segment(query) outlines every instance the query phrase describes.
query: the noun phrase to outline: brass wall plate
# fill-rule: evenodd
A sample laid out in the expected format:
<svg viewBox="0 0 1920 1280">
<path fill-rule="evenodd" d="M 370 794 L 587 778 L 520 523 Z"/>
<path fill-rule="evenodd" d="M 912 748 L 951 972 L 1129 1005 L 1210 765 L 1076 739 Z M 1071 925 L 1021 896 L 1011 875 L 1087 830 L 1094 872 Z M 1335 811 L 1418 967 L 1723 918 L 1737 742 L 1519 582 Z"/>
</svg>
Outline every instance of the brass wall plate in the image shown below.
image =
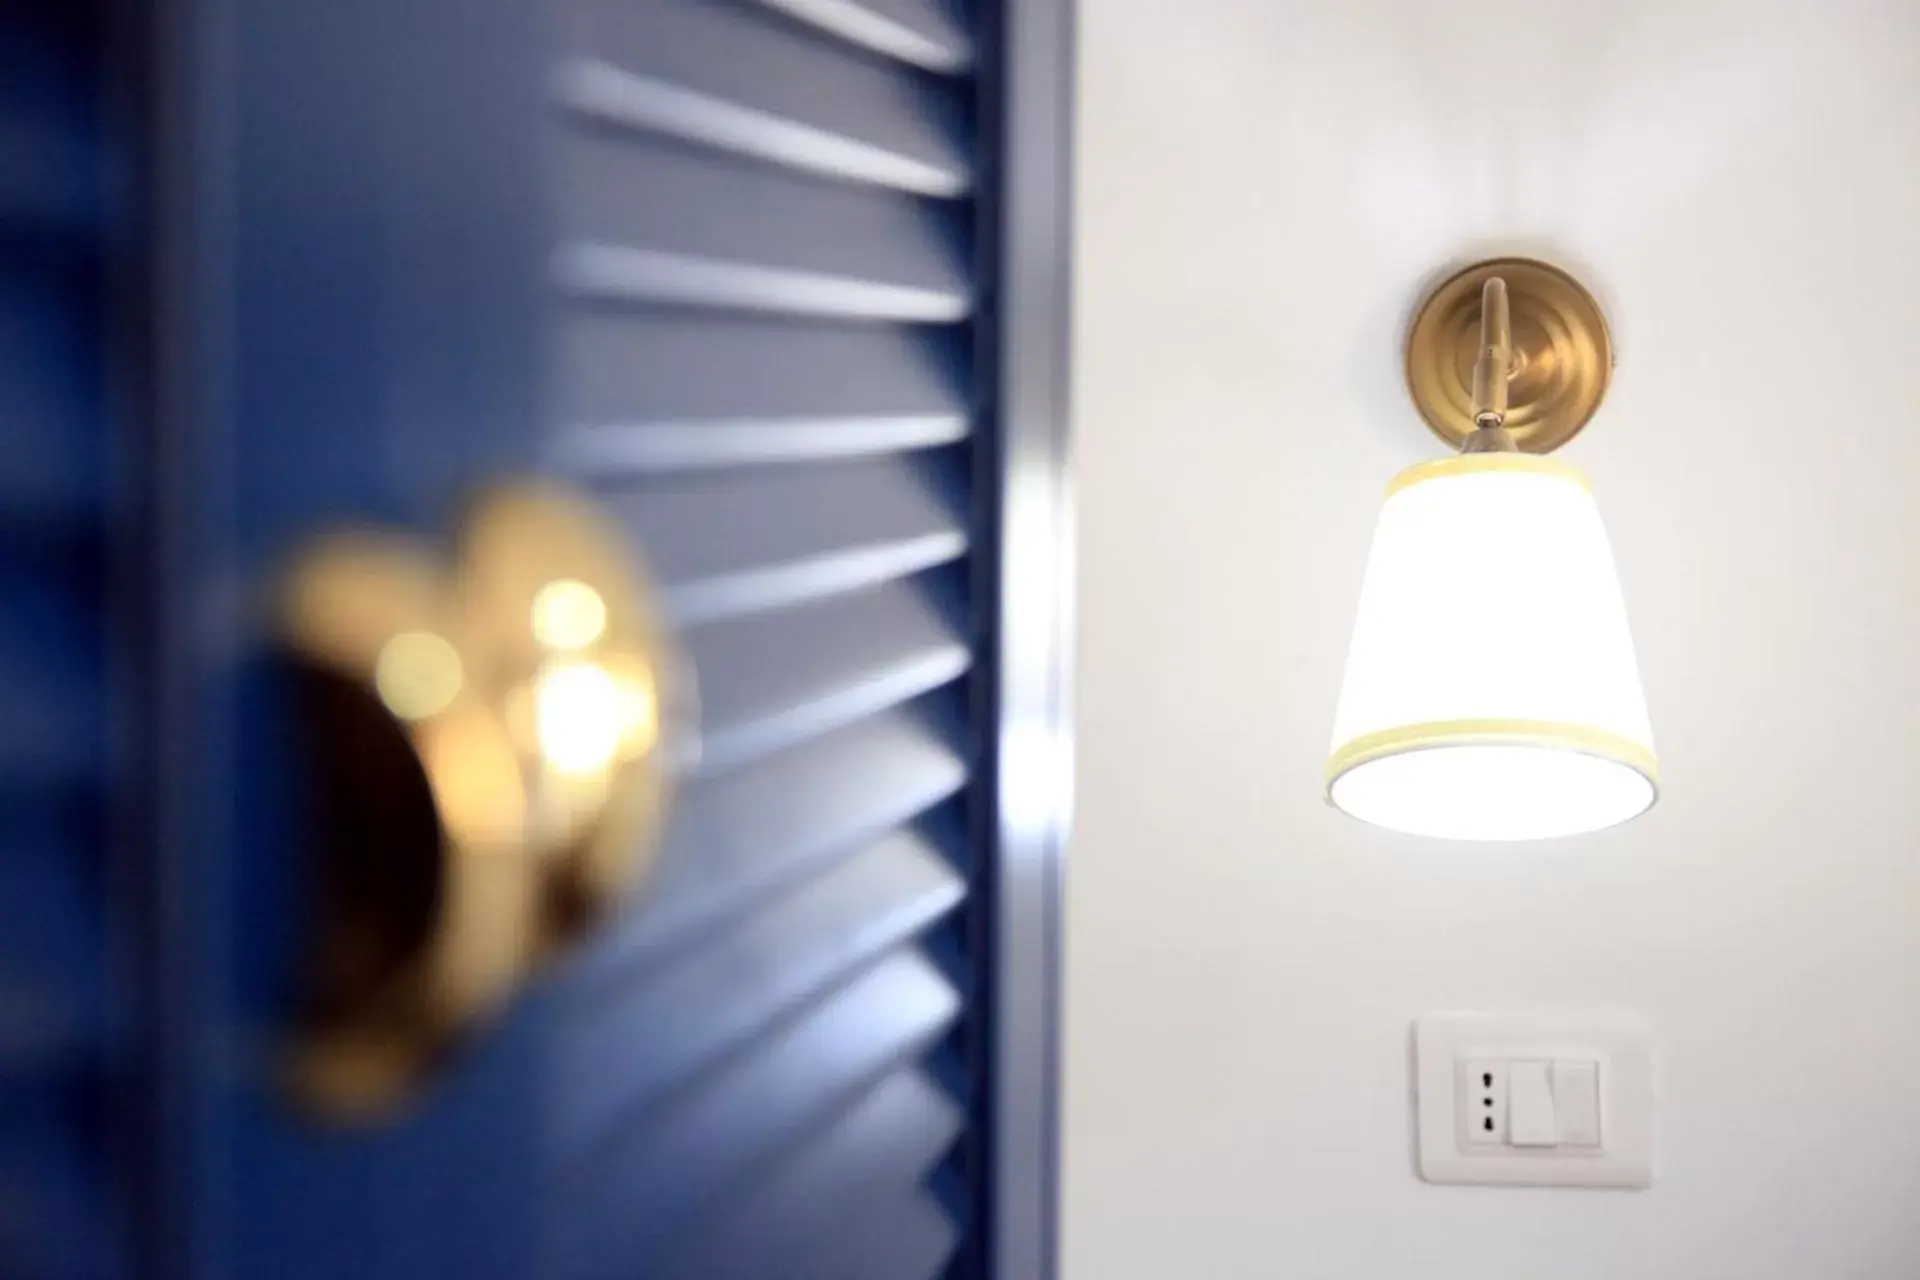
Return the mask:
<svg viewBox="0 0 1920 1280">
<path fill-rule="evenodd" d="M 1606 319 L 1592 293 L 1558 267 L 1526 258 L 1503 258 L 1475 263 L 1440 283 L 1422 303 L 1407 338 L 1406 373 L 1411 396 L 1430 430 L 1457 450 L 1473 432 L 1472 389 L 1474 365 L 1479 353 L 1482 285 L 1495 275 L 1505 280 L 1509 297 L 1514 355 L 1505 424 L 1519 450 L 1537 455 L 1551 452 L 1576 436 L 1599 407 L 1611 378 L 1614 356 Z"/>
<path fill-rule="evenodd" d="M 326 534 L 308 543 L 281 583 L 279 637 L 300 678 L 314 915 L 307 1001 L 285 1074 L 291 1094 L 310 1111 L 336 1121 L 370 1121 L 392 1112 L 544 963 L 614 913 L 648 873 L 671 795 L 668 739 L 687 722 L 692 682 L 658 608 L 657 596 L 624 531 L 582 498 L 551 485 L 522 483 L 483 494 L 444 548 L 375 530 Z"/>
</svg>

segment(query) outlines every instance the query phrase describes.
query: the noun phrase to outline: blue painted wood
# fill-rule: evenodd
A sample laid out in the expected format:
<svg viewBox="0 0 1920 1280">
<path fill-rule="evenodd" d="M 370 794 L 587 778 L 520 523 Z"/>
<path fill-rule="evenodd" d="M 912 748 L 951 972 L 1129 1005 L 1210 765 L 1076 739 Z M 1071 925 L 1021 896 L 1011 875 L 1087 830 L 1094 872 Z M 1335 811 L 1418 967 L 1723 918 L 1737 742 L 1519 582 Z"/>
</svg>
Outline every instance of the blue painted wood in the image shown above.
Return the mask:
<svg viewBox="0 0 1920 1280">
<path fill-rule="evenodd" d="M 984 683 L 987 499 L 979 489 L 993 398 L 978 346 L 994 295 L 977 242 L 991 178 L 974 145 L 983 42 L 972 7 L 910 0 L 471 0 L 453 22 L 439 0 L 188 0 L 163 56 L 163 390 L 151 488 L 157 552 L 154 927 L 159 937 L 156 1275 L 200 1277 L 983 1277 L 987 946 L 978 754 L 993 732 Z M 289 1108 L 276 1074 L 306 938 L 298 726 L 264 653 L 256 607 L 292 546 L 346 519 L 433 534 L 476 481 L 556 470 L 599 496 L 653 563 L 702 688 L 701 733 L 653 877 L 599 938 L 530 988 L 390 1124 L 332 1130 Z M 121 1153 L 101 1143 L 100 1062 L 129 1062 L 111 969 L 81 956 L 125 927 L 97 860 L 102 831 L 66 822 L 99 790 L 120 695 L 100 654 L 99 579 L 0 563 L 0 590 L 34 626 L 0 621 L 0 686 L 25 712 L 0 738 L 0 788 L 25 780 L 80 803 L 31 823 L 0 812 L 7 848 L 38 849 L 0 873 L 0 902 L 44 902 L 39 923 L 0 944 L 0 1149 L 39 1152 L 20 1179 L 0 1155 L 0 1274 L 100 1275 L 131 1250 Z M 44 469 L 0 465 L 0 490 L 60 534 L 55 562 L 100 567 L 103 449 L 99 320 L 64 279 L 0 289 L 0 363 L 34 367 L 0 389 L 49 448 Z M 0 203 L 42 242 L 98 216 L 85 165 L 32 192 L 0 180 Z M 35 998 L 83 1011 L 69 1022 L 33 1017 Z"/>
<path fill-rule="evenodd" d="M 937 704 L 925 701 L 897 708 L 737 770 L 693 781 L 683 794 L 649 886 L 626 918 L 610 927 L 576 966 L 575 980 L 588 985 L 655 964 L 704 931 L 717 929 L 834 859 L 912 823 L 964 788 L 970 767 Z M 862 779 L 861 787 L 835 785 L 848 777 Z"/>
<path fill-rule="evenodd" d="M 783 1274 L 794 1278 L 835 1276 L 839 1240 L 846 1239 L 868 1257 L 884 1253 L 888 1245 L 901 1240 L 943 1255 L 952 1245 L 956 1225 L 943 1214 L 931 1217 L 918 1210 L 893 1218 L 872 1211 L 872 1194 L 915 1185 L 956 1141 L 967 1118 L 942 1089 L 916 1069 L 892 1074 L 864 1094 L 830 1131 L 785 1162 L 751 1194 L 729 1203 L 664 1265 L 664 1273 L 720 1280 L 762 1280 L 768 1257 L 782 1259 Z M 931 1267 L 895 1269 L 894 1275 L 930 1274 Z"/>
<path fill-rule="evenodd" d="M 132 1220 L 126 1204 L 113 1193 L 111 1116 L 97 1090 L 71 1065 L 30 1083 L 14 1079 L 0 1089 L 0 1260 L 7 1276 L 31 1280 L 120 1276 L 133 1273 Z"/>
<path fill-rule="evenodd" d="M 833 39 L 796 38 L 796 29 L 748 12 L 739 0 L 567 0 L 562 99 L 578 110 L 765 160 L 855 181 L 872 181 L 940 197 L 962 195 L 973 178 L 964 87 L 924 76 L 908 65 L 855 56 Z M 631 93 L 664 85 L 671 95 Z"/>
<path fill-rule="evenodd" d="M 96 789 L 63 796 L 10 780 L 0 821 L 0 901 L 8 910 L 6 928 L 0 931 L 0 1093 L 16 1083 L 30 1087 L 97 1068 L 92 1058 L 108 1037 L 113 1001 L 106 933 L 104 867 L 101 845 L 105 835 Z"/>
<path fill-rule="evenodd" d="M 975 861 L 955 811 L 971 802 L 975 607 L 964 585 L 979 508 L 970 483 L 979 384 L 972 342 L 980 288 L 975 257 L 969 27 L 940 3 L 583 2 L 570 5 L 557 93 L 569 117 L 557 276 L 565 301 L 556 464 L 593 486 L 650 553 L 702 686 L 701 746 L 649 895 L 559 981 L 561 1087 L 551 1152 L 560 1193 L 550 1256 L 560 1276 L 916 1276 L 977 1274 L 963 1239 L 974 1218 L 936 1205 L 924 1183 L 943 1162 L 966 1162 L 967 1113 L 944 1069 L 970 1018 Z M 872 1208 L 855 1231 L 845 1221 L 854 1202 Z"/>
<path fill-rule="evenodd" d="M 556 1144 L 561 1151 L 589 1152 L 627 1117 L 661 1104 L 663 1095 L 729 1054 L 740 1053 L 781 1023 L 809 1016 L 812 1006 L 859 969 L 912 941 L 962 902 L 965 883 L 922 836 L 898 834 L 875 843 L 765 904 L 745 918 L 691 943 L 671 964 L 617 985 L 604 985 L 574 1001 L 556 1047 Z M 624 1064 L 619 1072 L 605 1069 L 609 1061 Z"/>
<path fill-rule="evenodd" d="M 812 1280 L 892 1280 L 905 1276 L 927 1276 L 935 1274 L 951 1253 L 961 1233 L 954 1222 L 923 1189 L 883 1189 L 862 1204 L 862 1212 L 837 1231 L 828 1231 L 823 1223 L 796 1260 L 792 1274 Z"/>
<path fill-rule="evenodd" d="M 704 735 L 698 765 L 703 773 L 717 773 L 805 742 L 809 738 L 893 707 L 958 679 L 970 666 L 971 651 L 959 628 L 917 583 L 903 583 L 800 606 L 763 618 L 738 618 L 701 628 L 688 638 L 703 684 Z"/>
<path fill-rule="evenodd" d="M 586 311 L 567 314 L 561 333 L 560 388 L 564 425 L 555 445 L 560 466 L 580 475 L 650 474 L 914 449 L 961 439 L 969 427 L 972 393 L 963 330 L 914 326 L 799 326 L 780 320 L 683 312 Z"/>
<path fill-rule="evenodd" d="M 683 627 L 748 616 L 900 580 L 961 557 L 968 549 L 967 513 L 956 509 L 929 470 L 897 457 L 831 466 L 772 468 L 747 476 L 710 477 L 653 486 L 635 495 L 602 487 L 604 500 L 649 551 L 668 613 Z"/>
<path fill-rule="evenodd" d="M 646 252 L 882 285 L 959 299 L 948 306 L 963 308 L 971 288 L 967 226 L 936 202 L 903 198 L 898 192 L 860 184 L 818 182 L 813 176 L 740 163 L 732 157 L 654 137 L 596 130 L 571 135 L 563 146 L 561 192 L 565 237 L 588 244 L 644 248 Z"/>
<path fill-rule="evenodd" d="M 302 538 L 345 522 L 376 520 L 430 536 L 477 481 L 533 467 L 544 425 L 550 207 L 542 197 L 550 151 L 542 13 L 518 0 L 462 3 L 457 21 L 435 0 L 265 4 L 208 0 L 189 9 L 200 29 L 180 83 L 209 90 L 189 102 L 191 141 L 166 153 L 196 166 L 186 177 L 200 250 L 190 260 L 194 412 L 182 412 L 167 511 L 179 556 L 166 597 L 180 604 L 172 679 L 192 693 L 168 749 L 188 753 L 194 767 L 169 785 L 191 796 L 170 833 L 176 874 L 193 880 L 173 944 L 189 954 L 184 1095 L 170 1102 L 195 1117 L 188 1154 L 195 1166 L 177 1275 L 303 1278 L 517 1277 L 532 1274 L 539 1215 L 548 1013 L 532 998 L 462 1054 L 438 1085 L 386 1126 L 332 1131 L 290 1106 L 276 1075 L 282 1035 L 297 1004 L 308 886 L 292 712 L 243 609 L 268 591 L 279 563 Z"/>
<path fill-rule="evenodd" d="M 950 74 L 965 72 L 975 56 L 975 41 L 962 17 L 958 0 L 759 0 L 763 4 L 857 46 L 930 71 Z"/>
<path fill-rule="evenodd" d="M 0 430 L 0 1275 L 21 1280 L 90 1280 L 127 1275 L 134 1257 L 132 1187 L 117 1160 L 128 1118 L 114 1081 L 129 1063 L 123 1034 L 132 1003 L 127 958 L 115 945 L 106 896 L 115 865 L 114 824 L 128 802 L 126 778 L 116 767 L 111 668 L 127 637 L 113 611 L 113 548 L 126 531 L 110 501 L 112 477 L 129 462 L 130 442 L 114 412 L 112 255 L 130 216 L 119 188 L 129 174 L 118 134 L 125 123 L 110 112 L 104 4 L 19 3 L 0 9 Z"/>
<path fill-rule="evenodd" d="M 25 516 L 0 561 L 0 595 L 8 604 L 0 613 L 0 695 L 7 712 L 0 720 L 0 776 L 15 786 L 31 785 L 50 790 L 100 784 L 105 726 L 105 630 L 107 581 L 96 555 L 67 553 L 32 542 L 36 538 L 59 538 L 59 532 Z"/>
<path fill-rule="evenodd" d="M 652 1112 L 600 1130 L 594 1151 L 570 1166 L 561 1195 L 571 1206 L 551 1245 L 559 1276 L 649 1275 L 652 1261 L 766 1174 L 771 1162 L 833 1128 L 869 1089 L 944 1034 L 960 1011 L 959 995 L 926 959 L 910 951 L 892 955 L 814 1010 L 700 1081 L 699 1088 Z"/>
<path fill-rule="evenodd" d="M 87 238 L 92 211 L 68 206 L 74 194 L 45 197 L 32 183 L 46 168 L 70 165 L 65 149 L 84 146 L 86 141 L 55 132 L 52 124 L 30 117 L 50 111 L 50 106 L 7 102 L 0 111 L 29 117 L 9 120 L 3 138 L 15 149 L 5 170 L 12 181 L 0 193 L 0 254 L 5 260 L 4 286 L 0 286 L 0 358 L 9 376 L 0 380 L 0 421 L 6 425 L 0 444 L 0 519 L 22 534 L 31 528 L 42 535 L 79 532 L 103 517 L 105 444 L 102 312 L 96 264 Z"/>
</svg>

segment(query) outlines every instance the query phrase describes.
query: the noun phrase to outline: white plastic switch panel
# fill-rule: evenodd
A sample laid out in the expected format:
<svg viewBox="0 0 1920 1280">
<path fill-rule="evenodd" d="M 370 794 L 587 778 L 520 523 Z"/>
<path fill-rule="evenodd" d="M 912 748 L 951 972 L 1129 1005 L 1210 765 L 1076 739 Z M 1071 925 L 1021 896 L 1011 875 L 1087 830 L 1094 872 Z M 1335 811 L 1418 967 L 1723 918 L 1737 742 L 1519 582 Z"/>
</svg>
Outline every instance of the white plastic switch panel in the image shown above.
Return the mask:
<svg viewBox="0 0 1920 1280">
<path fill-rule="evenodd" d="M 1651 1030 L 1643 1020 L 1621 1013 L 1547 1013 L 1507 1015 L 1463 1012 L 1425 1015 L 1416 1024 L 1416 1082 L 1420 1172 L 1428 1182 L 1555 1186 L 1646 1187 L 1654 1173 L 1655 1065 Z"/>
<path fill-rule="evenodd" d="M 1509 1107 L 1508 1142 L 1515 1147 L 1554 1147 L 1559 1141 L 1555 1097 L 1549 1077 L 1550 1063 L 1541 1061 L 1519 1061 L 1512 1064 L 1509 1076 Z"/>
<path fill-rule="evenodd" d="M 1558 1145 L 1579 1148 L 1598 1148 L 1601 1142 L 1598 1063 L 1593 1061 L 1561 1060 L 1552 1063 L 1550 1084 L 1554 1105 Z"/>
</svg>

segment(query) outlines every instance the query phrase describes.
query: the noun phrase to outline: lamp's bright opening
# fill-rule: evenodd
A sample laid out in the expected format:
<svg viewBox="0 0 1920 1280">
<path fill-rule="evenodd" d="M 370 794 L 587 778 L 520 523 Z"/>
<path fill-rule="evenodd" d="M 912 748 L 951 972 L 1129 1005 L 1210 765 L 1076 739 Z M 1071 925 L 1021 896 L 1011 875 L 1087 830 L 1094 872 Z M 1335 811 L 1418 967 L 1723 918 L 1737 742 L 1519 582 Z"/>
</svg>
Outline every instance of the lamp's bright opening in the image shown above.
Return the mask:
<svg viewBox="0 0 1920 1280">
<path fill-rule="evenodd" d="M 1604 757 L 1571 750 L 1524 744 L 1480 744 L 1431 747 L 1376 758 L 1354 766 L 1333 781 L 1328 793 L 1334 805 L 1353 817 L 1395 831 L 1453 840 L 1516 841 L 1562 837 L 1603 829 L 1633 818 L 1651 806 L 1657 793 L 1653 783 L 1637 769 Z"/>
</svg>

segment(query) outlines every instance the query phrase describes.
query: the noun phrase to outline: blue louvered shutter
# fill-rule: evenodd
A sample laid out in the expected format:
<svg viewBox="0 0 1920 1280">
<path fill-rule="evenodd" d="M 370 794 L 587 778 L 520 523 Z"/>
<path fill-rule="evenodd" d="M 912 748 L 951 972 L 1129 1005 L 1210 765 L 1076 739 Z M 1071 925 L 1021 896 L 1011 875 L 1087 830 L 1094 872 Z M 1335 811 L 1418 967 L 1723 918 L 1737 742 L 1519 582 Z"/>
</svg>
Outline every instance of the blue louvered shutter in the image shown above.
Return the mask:
<svg viewBox="0 0 1920 1280">
<path fill-rule="evenodd" d="M 973 6 L 930 0 L 191 0 L 150 19 L 104 1 L 39 5 L 6 20 L 0 120 L 11 164 L 0 171 L 0 694 L 0 1276 L 404 1280 L 472 1277 L 972 1280 L 989 1274 L 992 797 L 995 420 L 990 362 L 992 199 L 978 137 L 992 54 Z M 656 873 L 624 914 L 465 1046 L 442 1080 L 384 1125 L 334 1131 L 289 1108 L 278 1077 L 307 918 L 293 715 L 263 654 L 259 607 L 286 552 L 319 529 L 361 519 L 431 535 L 477 481 L 534 471 L 563 475 L 598 497 L 649 558 L 699 679 L 700 726 Z"/>
<path fill-rule="evenodd" d="M 550 1158 L 561 1189 L 545 1229 L 556 1276 L 913 1277 L 971 1273 L 978 1134 L 971 1132 L 981 976 L 971 788 L 978 736 L 968 675 L 979 651 L 972 432 L 976 419 L 972 44 L 968 25 L 936 0 L 586 3 L 570 6 L 556 86 L 561 101 L 559 419 L 551 459 L 625 518 L 655 565 L 703 686 L 702 742 L 654 885 L 562 983 Z"/>
<path fill-rule="evenodd" d="M 127 1136 L 115 1131 L 132 1033 L 123 941 L 109 893 L 129 883 L 119 850 L 131 791 L 129 743 L 116 737 L 110 708 L 126 687 L 124 617 L 115 611 L 118 538 L 127 525 L 120 488 L 131 453 L 110 411 L 115 372 L 113 257 L 125 247 L 126 140 L 114 136 L 101 42 L 102 6 L 77 2 L 12 6 L 0 13 L 0 1275 L 21 1280 L 83 1280 L 127 1274 L 132 1193 L 119 1161 Z"/>
</svg>

